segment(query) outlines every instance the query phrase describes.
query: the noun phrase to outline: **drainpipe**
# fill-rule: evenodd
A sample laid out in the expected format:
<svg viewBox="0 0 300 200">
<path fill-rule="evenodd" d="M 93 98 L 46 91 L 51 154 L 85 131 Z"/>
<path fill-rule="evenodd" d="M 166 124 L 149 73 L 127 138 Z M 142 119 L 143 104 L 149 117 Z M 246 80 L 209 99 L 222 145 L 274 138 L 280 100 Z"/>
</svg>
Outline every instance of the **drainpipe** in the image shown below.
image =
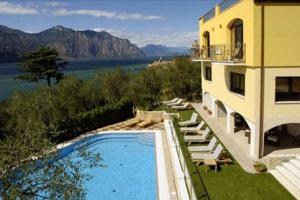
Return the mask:
<svg viewBox="0 0 300 200">
<path fill-rule="evenodd" d="M 265 81 L 265 57 L 264 59 L 265 53 L 265 40 L 264 42 L 265 36 L 265 9 L 264 2 L 261 2 L 261 58 L 260 62 L 261 66 L 260 75 L 260 81 L 261 85 L 260 90 L 260 124 L 260 128 L 259 132 L 260 136 L 259 149 L 259 157 L 263 157 L 264 151 L 264 104 L 265 98 L 264 100 Z"/>
</svg>

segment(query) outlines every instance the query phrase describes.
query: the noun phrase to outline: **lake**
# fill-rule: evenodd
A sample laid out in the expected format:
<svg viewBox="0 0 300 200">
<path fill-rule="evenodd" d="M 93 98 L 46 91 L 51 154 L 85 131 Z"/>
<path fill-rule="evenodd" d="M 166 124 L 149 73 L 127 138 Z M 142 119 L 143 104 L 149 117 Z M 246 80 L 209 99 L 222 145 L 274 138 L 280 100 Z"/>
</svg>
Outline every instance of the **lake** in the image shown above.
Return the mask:
<svg viewBox="0 0 300 200">
<path fill-rule="evenodd" d="M 146 68 L 148 64 L 153 62 L 153 59 L 147 59 L 143 60 L 94 60 L 70 61 L 68 65 L 65 70 L 65 75 L 71 75 L 79 78 L 84 80 L 92 78 L 97 71 L 112 70 L 119 67 L 127 71 L 131 71 L 136 72 Z M 18 63 L 0 63 L 0 100 L 4 100 L 8 98 L 12 95 L 15 90 L 26 91 L 30 91 L 39 86 L 46 85 L 46 82 L 44 81 L 29 83 L 25 81 L 13 79 L 20 74 L 20 69 L 21 67 L 16 64 Z"/>
</svg>

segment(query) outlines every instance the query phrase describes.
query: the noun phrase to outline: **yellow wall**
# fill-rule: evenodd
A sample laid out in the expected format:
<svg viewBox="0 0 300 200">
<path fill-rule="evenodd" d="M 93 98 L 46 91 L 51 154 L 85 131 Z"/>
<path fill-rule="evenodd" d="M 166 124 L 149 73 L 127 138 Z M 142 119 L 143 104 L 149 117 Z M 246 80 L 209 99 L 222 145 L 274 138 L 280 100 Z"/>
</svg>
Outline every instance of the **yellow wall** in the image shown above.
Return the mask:
<svg viewBox="0 0 300 200">
<path fill-rule="evenodd" d="M 230 32 L 228 26 L 232 21 L 238 18 L 243 19 L 244 35 L 244 43 L 246 43 L 246 66 L 227 66 L 223 63 L 205 63 L 212 65 L 212 81 L 206 81 L 203 76 L 202 83 L 203 90 L 206 91 L 239 113 L 252 122 L 256 122 L 259 120 L 260 84 L 261 40 L 261 6 L 253 4 L 253 0 L 242 0 L 242 1 L 215 17 L 205 22 L 199 20 L 200 30 L 199 36 L 200 45 L 204 44 L 203 32 L 208 31 L 210 34 L 210 45 L 221 44 L 230 44 Z M 275 118 L 279 121 L 286 117 L 300 118 L 300 103 L 275 103 L 275 76 L 300 76 L 300 4 L 267 4 L 265 8 L 265 59 L 266 73 L 265 82 L 265 118 L 267 124 Z M 245 73 L 245 96 L 243 97 L 234 93 L 229 90 L 230 71 L 241 73 Z"/>
<path fill-rule="evenodd" d="M 296 66 L 300 67 L 300 4 L 296 5 L 290 4 L 280 5 L 276 4 L 270 4 L 265 7 L 265 66 Z"/>
<path fill-rule="evenodd" d="M 299 24 L 300 10 L 300 4 L 287 3 L 283 4 L 274 3 L 272 4 L 266 4 L 265 9 L 265 67 L 274 66 L 295 66 L 299 67 L 300 41 L 300 28 Z M 238 18 L 243 19 L 244 33 L 244 42 L 246 45 L 246 64 L 251 67 L 260 67 L 260 60 L 261 53 L 260 49 L 261 45 L 261 8 L 259 5 L 255 5 L 252 0 L 242 0 L 241 2 L 226 10 L 215 17 L 205 22 L 202 20 L 199 21 L 200 30 L 199 35 L 200 46 L 204 44 L 203 32 L 208 31 L 210 34 L 211 45 L 220 44 L 231 44 L 230 38 L 231 36 L 228 26 L 232 21 Z"/>
<path fill-rule="evenodd" d="M 289 115 L 298 116 L 300 119 L 300 103 L 298 102 L 285 102 L 287 103 L 282 102 L 276 103 L 275 100 L 275 78 L 279 76 L 283 76 L 292 77 L 296 76 L 299 77 L 300 75 L 300 68 L 267 68 L 265 71 L 265 83 L 266 81 L 265 90 L 265 116 L 271 118 L 276 116 Z"/>
<path fill-rule="evenodd" d="M 210 34 L 210 41 L 211 45 L 222 44 L 231 44 L 231 36 L 229 26 L 234 20 L 239 18 L 243 20 L 244 32 L 244 42 L 246 45 L 246 64 L 252 66 L 254 63 L 253 59 L 254 55 L 254 48 L 253 44 L 254 34 L 254 25 L 253 21 L 254 17 L 254 9 L 257 9 L 252 1 L 248 0 L 244 0 L 239 3 L 221 13 L 215 17 L 203 23 L 201 19 L 199 22 L 200 28 L 199 37 L 200 45 L 204 44 L 203 32 L 208 31 Z"/>
<path fill-rule="evenodd" d="M 250 121 L 255 122 L 256 110 L 256 103 L 258 91 L 258 84 L 254 84 L 258 82 L 258 70 L 253 68 L 247 68 L 244 66 L 224 66 L 220 64 L 212 64 L 212 81 L 205 80 L 204 73 L 202 73 L 202 86 L 203 90 L 207 92 L 237 112 L 242 115 Z M 230 72 L 234 72 L 238 73 L 245 74 L 245 96 L 240 95 L 230 91 Z M 203 65 L 202 71 L 205 72 L 204 68 L 208 63 Z"/>
</svg>

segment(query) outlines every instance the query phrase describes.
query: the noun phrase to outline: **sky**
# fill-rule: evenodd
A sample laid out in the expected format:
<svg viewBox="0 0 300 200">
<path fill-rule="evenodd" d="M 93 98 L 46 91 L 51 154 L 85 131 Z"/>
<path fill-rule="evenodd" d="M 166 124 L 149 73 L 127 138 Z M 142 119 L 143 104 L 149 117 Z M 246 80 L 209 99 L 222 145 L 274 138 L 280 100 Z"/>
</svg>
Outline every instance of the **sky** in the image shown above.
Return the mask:
<svg viewBox="0 0 300 200">
<path fill-rule="evenodd" d="M 76 30 L 83 30 L 106 31 L 118 37 L 128 39 L 133 43 L 141 47 L 150 44 L 160 44 L 168 46 L 183 46 L 187 47 L 191 46 L 193 40 L 197 39 L 199 30 L 198 23 L 198 18 L 216 5 L 220 0 L 59 0 L 55 1 L 49 0 L 0 0 L 0 24 L 30 33 L 36 33 L 50 28 L 54 26 L 59 25 Z"/>
</svg>

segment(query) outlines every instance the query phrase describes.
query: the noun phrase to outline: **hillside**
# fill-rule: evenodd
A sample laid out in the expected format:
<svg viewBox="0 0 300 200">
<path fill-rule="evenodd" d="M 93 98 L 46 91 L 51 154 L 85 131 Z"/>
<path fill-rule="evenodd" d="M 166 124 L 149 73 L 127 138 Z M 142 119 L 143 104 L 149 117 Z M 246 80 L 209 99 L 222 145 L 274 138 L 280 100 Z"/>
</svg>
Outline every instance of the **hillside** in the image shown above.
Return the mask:
<svg viewBox="0 0 300 200">
<path fill-rule="evenodd" d="M 16 61 L 19 55 L 22 53 L 35 50 L 42 45 L 57 49 L 62 57 L 72 59 L 104 59 L 127 58 L 135 58 L 144 57 L 145 55 L 143 51 L 126 39 L 121 39 L 110 34 L 104 31 L 98 32 L 88 30 L 84 31 L 78 31 L 60 26 L 56 26 L 41 32 L 32 34 L 2 26 L 0 24 L 0 62 L 7 62 Z"/>
</svg>

